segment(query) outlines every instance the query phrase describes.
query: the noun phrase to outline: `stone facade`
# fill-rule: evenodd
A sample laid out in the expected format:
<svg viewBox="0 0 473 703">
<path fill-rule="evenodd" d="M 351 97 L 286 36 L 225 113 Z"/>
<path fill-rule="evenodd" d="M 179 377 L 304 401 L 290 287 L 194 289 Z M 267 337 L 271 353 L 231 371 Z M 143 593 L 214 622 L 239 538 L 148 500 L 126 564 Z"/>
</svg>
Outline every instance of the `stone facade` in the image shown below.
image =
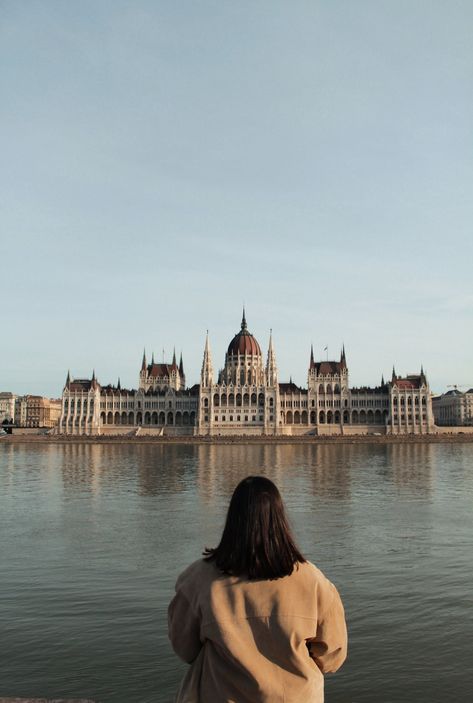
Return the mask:
<svg viewBox="0 0 473 703">
<path fill-rule="evenodd" d="M 439 396 L 433 398 L 432 405 L 436 424 L 440 426 L 473 426 L 473 387 L 465 392 L 461 392 L 456 388 Z"/>
<path fill-rule="evenodd" d="M 10 392 L 0 392 L 0 424 L 5 421 L 10 422 L 14 422 L 15 410 L 15 401 L 17 397 L 16 395 Z"/>
<path fill-rule="evenodd" d="M 42 428 L 51 429 L 56 428 L 61 414 L 62 402 L 60 399 L 52 399 L 36 395 L 24 395 L 16 398 L 15 407 L 14 423 L 17 427 L 26 428 Z"/>
<path fill-rule="evenodd" d="M 171 363 L 148 363 L 144 353 L 139 374 L 138 390 L 121 389 L 120 380 L 116 385 L 101 386 L 93 374 L 91 379 L 72 379 L 68 373 L 63 394 L 59 431 L 66 434 L 147 433 L 174 435 L 230 436 L 249 436 L 361 434 L 424 434 L 434 431 L 434 423 L 430 389 L 424 372 L 403 377 L 397 375 L 394 369 L 391 380 L 376 387 L 350 388 L 348 368 L 344 346 L 338 360 L 316 361 L 311 348 L 306 388 L 302 388 L 291 382 L 279 382 L 275 351 L 271 333 L 265 362 L 259 343 L 248 330 L 244 312 L 240 328 L 229 344 L 222 369 L 215 376 L 209 339 L 207 335 L 199 384 L 186 389 L 182 355 L 178 366 L 175 353 Z"/>
<path fill-rule="evenodd" d="M 102 386 L 97 380 L 94 372 L 91 379 L 72 379 L 68 372 L 62 398 L 62 409 L 59 425 L 59 432 L 66 434 L 111 434 L 136 432 L 136 430 L 162 432 L 166 429 L 166 434 L 193 434 L 198 400 L 198 387 L 184 389 L 185 377 L 181 358 L 179 368 L 174 361 L 170 364 L 146 364 L 145 354 L 139 376 L 139 390 L 122 389 L 119 379 L 116 385 Z"/>
</svg>

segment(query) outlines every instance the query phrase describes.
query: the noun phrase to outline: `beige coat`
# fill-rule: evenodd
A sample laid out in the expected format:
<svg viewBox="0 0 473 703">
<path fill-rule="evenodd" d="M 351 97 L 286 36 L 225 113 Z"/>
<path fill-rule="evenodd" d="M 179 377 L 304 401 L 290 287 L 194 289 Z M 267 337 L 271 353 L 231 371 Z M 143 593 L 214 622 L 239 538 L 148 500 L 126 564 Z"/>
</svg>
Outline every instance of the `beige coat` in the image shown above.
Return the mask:
<svg viewBox="0 0 473 703">
<path fill-rule="evenodd" d="M 187 663 L 196 661 L 194 667 L 200 669 L 185 680 L 198 683 L 200 703 L 321 703 L 323 699 L 323 673 L 337 671 L 347 656 L 347 635 L 343 607 L 335 586 L 311 563 L 298 564 L 291 575 L 279 579 L 250 581 L 244 578 L 221 575 L 213 563 L 199 560 L 186 569 L 179 577 L 176 586 L 176 594 L 169 607 L 169 636 L 175 652 Z M 193 700 L 191 692 L 180 691 L 182 700 Z"/>
</svg>

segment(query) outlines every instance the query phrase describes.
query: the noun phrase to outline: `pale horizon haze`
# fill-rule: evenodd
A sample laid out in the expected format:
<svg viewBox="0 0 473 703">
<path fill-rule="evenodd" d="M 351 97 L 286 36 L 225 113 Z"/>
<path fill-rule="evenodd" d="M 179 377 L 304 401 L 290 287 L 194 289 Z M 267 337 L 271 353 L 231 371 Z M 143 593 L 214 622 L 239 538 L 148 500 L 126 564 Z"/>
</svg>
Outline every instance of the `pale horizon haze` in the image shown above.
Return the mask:
<svg viewBox="0 0 473 703">
<path fill-rule="evenodd" d="M 239 327 L 244 304 L 249 328 L 266 354 L 271 327 L 281 382 L 291 380 L 305 387 L 311 343 L 317 359 L 338 358 L 345 343 L 351 386 L 376 385 L 395 368 L 400 375 L 425 369 L 433 392 L 444 391 L 454 383 L 463 391 L 473 386 L 473 235 L 473 3 L 469 0 L 340 0 L 281 2 L 66 0 L 0 0 L 0 114 L 2 166 L 0 180 L 0 288 L 2 293 L 0 390 L 60 397 L 68 369 L 74 377 L 90 377 L 94 367 L 99 381 L 136 389 L 143 350 L 160 360 L 182 352 L 188 385 L 198 382 L 207 329 L 210 337 L 215 373 L 223 366 L 226 348 Z"/>
</svg>

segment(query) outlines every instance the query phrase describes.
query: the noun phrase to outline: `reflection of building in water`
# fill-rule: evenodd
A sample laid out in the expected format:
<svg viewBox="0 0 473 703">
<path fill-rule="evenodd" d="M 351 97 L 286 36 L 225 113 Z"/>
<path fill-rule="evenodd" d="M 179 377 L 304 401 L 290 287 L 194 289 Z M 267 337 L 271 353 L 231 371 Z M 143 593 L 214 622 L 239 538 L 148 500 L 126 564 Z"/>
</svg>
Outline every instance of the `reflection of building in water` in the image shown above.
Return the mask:
<svg viewBox="0 0 473 703">
<path fill-rule="evenodd" d="M 386 454 L 388 471 L 392 472 L 392 480 L 398 487 L 422 494 L 429 494 L 433 488 L 432 482 L 433 480 L 432 473 L 434 458 L 439 445 L 435 445 L 428 443 L 406 442 L 386 445 L 383 448 Z"/>
<path fill-rule="evenodd" d="M 71 434 L 148 434 L 225 436 L 370 434 L 424 434 L 434 430 L 430 389 L 424 372 L 402 377 L 393 372 L 391 380 L 376 387 L 350 388 L 348 367 L 344 346 L 338 360 L 316 361 L 311 349 L 306 389 L 293 384 L 279 382 L 275 351 L 271 334 L 265 364 L 259 343 L 249 331 L 244 311 L 241 327 L 228 346 L 223 367 L 215 377 L 209 340 L 207 335 L 199 385 L 186 389 L 182 355 L 178 365 L 174 354 L 171 364 L 147 363 L 144 353 L 141 367 L 138 390 L 122 390 L 119 380 L 116 386 L 101 386 L 93 374 L 92 379 L 72 379 L 68 373 L 63 393 L 60 432 Z"/>
<path fill-rule="evenodd" d="M 94 495 L 98 495 L 100 491 L 102 478 L 101 475 L 103 463 L 103 452 L 105 448 L 99 444 L 77 444 L 66 444 L 61 446 L 62 454 L 60 466 L 62 473 L 63 484 L 65 489 L 76 493 L 78 489 L 92 493 Z"/>
<path fill-rule="evenodd" d="M 351 445 L 275 444 L 219 444 L 199 445 L 197 456 L 198 475 L 197 480 L 200 495 L 207 501 L 212 501 L 219 495 L 228 500 L 237 484 L 248 475 L 265 475 L 276 483 L 282 491 L 286 485 L 292 494 L 296 482 L 298 486 L 297 495 L 311 494 L 336 499 L 349 499 L 351 481 L 349 455 L 356 448 Z"/>
<path fill-rule="evenodd" d="M 133 463 L 135 467 L 139 493 L 145 496 L 172 495 L 184 492 L 189 484 L 193 483 L 197 458 L 198 447 L 194 444 L 183 445 L 167 444 L 153 444 L 149 445 L 139 445 L 133 448 Z"/>
</svg>

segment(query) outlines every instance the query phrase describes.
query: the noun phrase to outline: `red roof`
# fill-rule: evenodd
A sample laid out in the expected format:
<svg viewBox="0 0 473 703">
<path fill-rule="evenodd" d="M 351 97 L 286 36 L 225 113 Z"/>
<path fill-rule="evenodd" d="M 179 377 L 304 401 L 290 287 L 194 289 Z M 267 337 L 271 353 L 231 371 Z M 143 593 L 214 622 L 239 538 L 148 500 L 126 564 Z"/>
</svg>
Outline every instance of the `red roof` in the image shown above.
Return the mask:
<svg viewBox="0 0 473 703">
<path fill-rule="evenodd" d="M 342 370 L 346 368 L 346 364 L 342 361 L 343 362 L 331 361 L 324 361 L 315 363 L 315 367 L 317 371 L 317 375 L 330 375 L 339 374 Z"/>
<path fill-rule="evenodd" d="M 171 365 L 163 363 L 156 363 L 148 365 L 147 369 L 148 375 L 155 377 L 170 377 L 173 371 L 178 372 L 178 368 L 176 364 Z"/>
<path fill-rule="evenodd" d="M 401 378 L 397 377 L 392 381 L 392 385 L 400 389 L 404 390 L 408 390 L 419 389 L 422 384 L 420 375 L 410 375 L 405 378 Z"/>
<path fill-rule="evenodd" d="M 245 330 L 235 335 L 229 345 L 227 354 L 231 355 L 246 354 L 250 355 L 261 356 L 261 350 L 256 338 Z"/>
</svg>

